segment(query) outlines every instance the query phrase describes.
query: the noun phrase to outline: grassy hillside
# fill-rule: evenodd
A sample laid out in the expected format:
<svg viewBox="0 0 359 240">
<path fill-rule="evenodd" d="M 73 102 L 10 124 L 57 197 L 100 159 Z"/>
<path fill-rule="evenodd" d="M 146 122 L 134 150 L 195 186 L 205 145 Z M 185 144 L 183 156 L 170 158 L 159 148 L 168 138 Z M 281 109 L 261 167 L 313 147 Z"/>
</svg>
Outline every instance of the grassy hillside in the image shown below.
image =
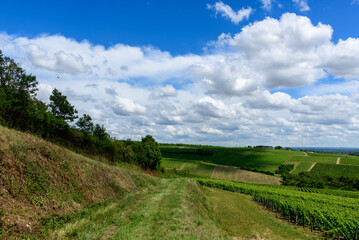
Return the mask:
<svg viewBox="0 0 359 240">
<path fill-rule="evenodd" d="M 177 161 L 200 161 L 217 164 L 230 166 L 250 168 L 274 173 L 281 164 L 295 156 L 304 156 L 304 152 L 280 150 L 268 149 L 242 148 L 208 147 L 210 146 L 202 147 L 196 147 L 166 146 L 162 146 L 160 147 L 163 157 Z M 203 149 L 208 152 L 203 154 L 197 152 L 199 149 Z"/>
<path fill-rule="evenodd" d="M 16 236 L 39 235 L 44 230 L 43 225 L 47 222 L 61 219 L 65 216 L 70 216 L 91 205 L 98 203 L 157 181 L 157 179 L 144 174 L 133 166 L 129 167 L 125 165 L 119 166 L 114 166 L 82 156 L 31 135 L 8 129 L 0 126 L 0 237 L 7 238 Z"/>
</svg>

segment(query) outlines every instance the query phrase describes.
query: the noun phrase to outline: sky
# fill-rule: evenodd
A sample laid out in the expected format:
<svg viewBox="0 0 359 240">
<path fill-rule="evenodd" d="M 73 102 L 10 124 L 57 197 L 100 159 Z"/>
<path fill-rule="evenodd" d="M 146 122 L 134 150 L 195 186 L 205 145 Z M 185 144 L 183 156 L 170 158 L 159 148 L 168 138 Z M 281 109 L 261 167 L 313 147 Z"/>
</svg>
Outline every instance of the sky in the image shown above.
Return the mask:
<svg viewBox="0 0 359 240">
<path fill-rule="evenodd" d="M 138 140 L 149 133 L 159 142 L 219 145 L 223 146 L 276 145 L 295 147 L 358 147 L 359 131 L 359 10 L 359 0 L 222 0 L 172 1 L 152 0 L 112 1 L 108 0 L 68 1 L 0 1 L 0 49 L 4 55 L 12 58 L 24 68 L 28 74 L 36 75 L 39 82 L 37 98 L 47 102 L 54 88 L 59 89 L 77 109 L 80 115 L 89 114 L 95 123 L 103 124 L 111 135 L 117 138 Z"/>
</svg>

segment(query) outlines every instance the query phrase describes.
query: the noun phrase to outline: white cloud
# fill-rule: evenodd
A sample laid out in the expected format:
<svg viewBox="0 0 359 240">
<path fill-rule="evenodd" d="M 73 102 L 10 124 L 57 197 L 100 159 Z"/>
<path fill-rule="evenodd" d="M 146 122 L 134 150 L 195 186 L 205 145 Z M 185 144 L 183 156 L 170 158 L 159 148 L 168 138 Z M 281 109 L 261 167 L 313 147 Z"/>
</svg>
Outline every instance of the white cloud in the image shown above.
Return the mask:
<svg viewBox="0 0 359 240">
<path fill-rule="evenodd" d="M 248 19 L 253 10 L 252 9 L 251 7 L 246 8 L 242 8 L 242 9 L 235 12 L 229 5 L 225 4 L 221 1 L 219 1 L 212 5 L 211 4 L 207 4 L 207 8 L 215 10 L 216 14 L 221 14 L 222 18 L 223 17 L 229 18 L 234 24 L 237 24 L 245 19 L 249 20 Z"/>
<path fill-rule="evenodd" d="M 0 36 L 0 46 L 4 53 L 10 54 L 14 58 L 21 61 L 23 66 L 29 69 L 37 68 L 36 73 L 41 73 L 48 74 L 52 72 L 55 74 L 69 74 L 69 76 L 76 74 L 85 74 L 89 77 L 116 80 L 128 80 L 132 78 L 150 78 L 156 81 L 160 82 L 168 78 L 175 78 L 186 77 L 182 74 L 192 64 L 201 61 L 200 56 L 189 55 L 173 57 L 168 52 L 164 52 L 152 47 L 134 47 L 122 44 L 117 44 L 107 49 L 100 45 L 93 45 L 87 41 L 78 42 L 72 39 L 57 35 L 42 35 L 34 38 L 18 37 L 9 35 L 2 33 Z"/>
<path fill-rule="evenodd" d="M 326 69 L 328 72 L 336 77 L 342 78 L 353 79 L 359 79 L 359 39 L 349 38 L 346 40 L 341 40 L 335 45 L 331 43 L 321 47 L 320 51 L 322 62 L 322 67 Z"/>
<path fill-rule="evenodd" d="M 240 57 L 234 57 L 218 56 L 214 59 L 208 60 L 201 64 L 196 64 L 191 67 L 191 72 L 194 77 L 198 81 L 200 85 L 207 89 L 207 93 L 212 95 L 231 96 L 240 96 L 249 94 L 257 89 L 258 85 L 258 82 L 256 82 L 256 75 L 254 71 L 248 66 L 246 62 L 242 61 Z"/>
<path fill-rule="evenodd" d="M 272 0 L 261 0 L 262 4 L 262 7 L 266 10 L 268 11 L 271 10 L 272 6 Z"/>
<path fill-rule="evenodd" d="M 230 38 L 227 37 L 220 39 L 222 45 L 227 44 L 235 48 L 244 53 L 251 66 L 253 67 L 254 71 L 261 74 L 263 79 L 263 86 L 270 89 L 274 89 L 280 87 L 294 87 L 313 83 L 326 75 L 322 68 L 320 67 L 321 61 L 318 51 L 318 47 L 329 44 L 333 31 L 331 27 L 320 23 L 316 26 L 313 26 L 309 18 L 292 14 L 286 13 L 278 20 L 271 18 L 267 18 L 262 21 L 251 24 L 243 28 L 241 32 Z"/>
<path fill-rule="evenodd" d="M 0 34 L 0 47 L 5 55 L 14 58 L 30 73 L 36 75 L 39 82 L 38 98 L 47 102 L 54 86 L 68 96 L 70 101 L 79 111 L 79 115 L 86 113 L 91 115 L 96 123 L 104 124 L 107 130 L 114 136 L 121 139 L 131 138 L 138 140 L 146 134 L 151 134 L 159 141 L 243 146 L 260 144 L 294 146 L 299 144 L 316 146 L 321 145 L 353 146 L 359 136 L 359 68 L 359 39 L 349 38 L 335 43 L 331 40 L 333 29 L 328 25 L 321 24 L 313 25 L 309 18 L 287 13 L 279 19 L 268 18 L 248 25 L 236 34 L 222 34 L 207 53 L 173 56 L 169 53 L 153 47 L 135 47 L 119 43 L 109 48 L 84 41 L 79 42 L 59 35 L 51 36 L 44 35 L 33 38 L 12 36 L 5 33 Z M 331 81 L 332 78 L 318 82 L 317 80 L 327 75 L 344 79 Z M 280 87 L 293 88 L 284 90 Z M 291 96 L 293 92 L 298 98 Z"/>
<path fill-rule="evenodd" d="M 171 85 L 168 84 L 164 86 L 160 86 L 152 90 L 151 96 L 150 97 L 154 99 L 158 99 L 171 97 L 175 97 L 179 94 L 178 93 L 175 88 Z"/>
<path fill-rule="evenodd" d="M 120 97 L 118 96 L 114 98 L 113 101 L 109 102 L 110 106 L 110 107 L 112 110 L 116 115 L 122 115 L 127 116 L 133 114 L 140 114 L 145 112 L 146 110 L 146 108 L 136 103 L 131 99 Z"/>
<path fill-rule="evenodd" d="M 300 11 L 305 12 L 310 10 L 310 7 L 308 5 L 307 0 L 292 0 L 299 9 Z"/>
</svg>

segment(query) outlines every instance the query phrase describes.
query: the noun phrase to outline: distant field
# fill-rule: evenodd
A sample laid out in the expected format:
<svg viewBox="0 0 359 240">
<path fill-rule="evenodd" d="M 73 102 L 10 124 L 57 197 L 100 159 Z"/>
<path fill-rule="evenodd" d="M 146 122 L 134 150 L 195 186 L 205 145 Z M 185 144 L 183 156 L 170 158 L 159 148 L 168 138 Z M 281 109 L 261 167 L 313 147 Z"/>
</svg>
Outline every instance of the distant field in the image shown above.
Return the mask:
<svg viewBox="0 0 359 240">
<path fill-rule="evenodd" d="M 303 152 L 299 152 L 284 150 L 266 150 L 262 149 L 240 148 L 209 147 L 205 147 L 204 149 L 211 153 L 210 155 L 203 155 L 197 154 L 198 148 L 173 147 L 163 146 L 161 148 L 162 155 L 166 159 L 181 160 L 200 161 L 217 164 L 230 166 L 251 168 L 274 173 L 278 168 L 283 163 L 294 156 L 301 155 L 305 156 Z"/>
<path fill-rule="evenodd" d="M 213 171 L 211 178 L 215 179 L 219 179 L 236 181 L 254 183 L 264 183 L 268 184 L 279 185 L 280 183 L 280 178 L 263 174 L 238 169 L 231 167 L 223 167 L 217 166 Z"/>
<path fill-rule="evenodd" d="M 352 177 L 359 176 L 359 166 L 343 165 L 332 164 L 328 164 L 318 163 L 310 172 L 318 176 L 323 176 L 327 175 L 340 177 L 338 176 L 345 176 Z"/>
<path fill-rule="evenodd" d="M 295 165 L 295 169 L 290 173 L 298 174 L 309 170 L 313 163 L 317 165 L 310 171 L 319 174 L 326 173 L 333 170 L 333 174 L 337 176 L 341 174 L 344 176 L 358 176 L 359 172 L 355 166 L 345 165 L 344 164 L 359 165 L 359 156 L 352 156 L 336 154 L 317 153 L 296 151 L 269 149 L 243 148 L 233 148 L 202 146 L 195 147 L 179 146 L 161 146 L 160 148 L 163 156 L 162 165 L 167 168 L 184 169 L 194 173 L 200 176 L 207 177 L 211 175 L 214 168 L 206 166 L 199 165 L 200 162 L 234 167 L 245 168 L 245 170 L 275 173 L 279 166 L 283 164 L 291 164 Z M 340 167 L 331 166 L 329 171 L 327 164 L 336 165 L 337 160 L 340 156 Z M 220 178 L 224 180 L 229 178 Z M 232 179 L 236 179 L 234 176 Z"/>
<path fill-rule="evenodd" d="M 341 156 L 340 164 L 341 163 L 342 164 L 348 164 L 359 165 L 359 156 L 350 156 L 345 155 Z"/>
<path fill-rule="evenodd" d="M 319 156 L 293 156 L 290 160 L 290 161 L 303 162 L 310 162 L 327 163 L 331 163 L 335 164 L 337 160 L 337 157 L 333 157 Z"/>
<path fill-rule="evenodd" d="M 300 162 L 292 172 L 292 174 L 299 174 L 300 172 L 304 172 L 309 170 L 309 169 L 313 163 L 309 162 L 301 162 L 301 164 Z"/>
</svg>

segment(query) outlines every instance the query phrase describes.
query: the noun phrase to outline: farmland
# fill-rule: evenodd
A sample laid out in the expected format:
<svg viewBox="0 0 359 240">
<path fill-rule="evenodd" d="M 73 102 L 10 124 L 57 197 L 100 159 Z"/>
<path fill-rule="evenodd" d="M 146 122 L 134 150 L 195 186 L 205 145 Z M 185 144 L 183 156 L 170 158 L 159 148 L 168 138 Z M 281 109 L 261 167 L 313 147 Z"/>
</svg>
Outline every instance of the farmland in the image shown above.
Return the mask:
<svg viewBox="0 0 359 240">
<path fill-rule="evenodd" d="M 359 157 L 345 155 L 308 152 L 271 149 L 245 148 L 233 148 L 206 146 L 183 146 L 168 145 L 160 147 L 163 156 L 162 165 L 168 169 L 184 170 L 196 176 L 201 177 L 229 180 L 258 183 L 268 183 L 272 184 L 277 181 L 263 177 L 263 173 L 267 175 L 274 175 L 280 165 L 292 165 L 295 167 L 290 173 L 296 175 L 302 172 L 311 172 L 317 176 L 331 175 L 336 176 L 347 176 L 349 177 L 358 176 L 359 161 Z M 250 176 L 245 171 L 250 171 L 257 174 L 256 176 Z M 263 180 L 258 180 L 261 175 Z M 253 177 L 258 179 L 253 181 Z M 250 177 L 243 177 L 245 175 Z"/>
<path fill-rule="evenodd" d="M 312 229 L 317 229 L 326 233 L 326 235 L 333 237 L 338 236 L 343 236 L 347 239 L 353 239 L 359 222 L 359 202 L 358 198 L 340 196 L 327 194 L 315 193 L 310 193 L 299 191 L 291 187 L 272 187 L 261 185 L 241 183 L 236 183 L 228 181 L 218 180 L 198 179 L 199 182 L 204 185 L 234 192 L 238 192 L 251 195 L 254 200 L 271 210 L 279 213 L 289 221 L 301 225 L 310 227 Z"/>
</svg>

